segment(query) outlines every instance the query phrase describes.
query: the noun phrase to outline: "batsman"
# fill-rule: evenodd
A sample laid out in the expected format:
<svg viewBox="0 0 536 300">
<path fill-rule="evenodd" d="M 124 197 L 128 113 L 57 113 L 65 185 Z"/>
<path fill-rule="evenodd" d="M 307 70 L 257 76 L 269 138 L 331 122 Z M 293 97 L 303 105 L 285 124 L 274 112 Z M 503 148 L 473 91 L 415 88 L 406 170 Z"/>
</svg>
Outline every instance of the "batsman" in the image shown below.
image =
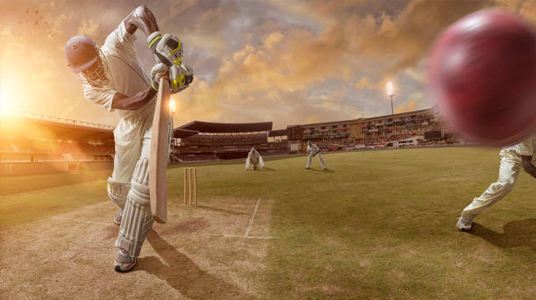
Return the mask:
<svg viewBox="0 0 536 300">
<path fill-rule="evenodd" d="M 145 6 L 140 6 L 130 13 L 106 39 L 103 45 L 99 46 L 87 36 L 75 36 L 66 43 L 65 50 L 68 63 L 83 85 L 84 96 L 89 102 L 100 105 L 110 112 L 115 112 L 121 119 L 114 130 L 115 150 L 113 174 L 108 180 L 108 197 L 119 207 L 113 222 L 121 227 L 114 245 L 119 249 L 114 262 L 114 269 L 118 272 L 128 272 L 134 268 L 146 235 L 152 227 L 154 220 L 151 212 L 149 182 L 149 160 L 153 118 L 159 82 L 162 77 L 170 79 L 170 93 L 176 93 L 186 89 L 193 80 L 193 70 L 183 63 L 183 45 L 180 39 L 170 34 L 161 34 L 153 13 Z M 148 43 L 148 51 L 152 51 L 156 58 L 156 63 L 149 73 L 139 58 L 135 47 L 136 33 L 139 28 L 144 33 Z"/>
</svg>

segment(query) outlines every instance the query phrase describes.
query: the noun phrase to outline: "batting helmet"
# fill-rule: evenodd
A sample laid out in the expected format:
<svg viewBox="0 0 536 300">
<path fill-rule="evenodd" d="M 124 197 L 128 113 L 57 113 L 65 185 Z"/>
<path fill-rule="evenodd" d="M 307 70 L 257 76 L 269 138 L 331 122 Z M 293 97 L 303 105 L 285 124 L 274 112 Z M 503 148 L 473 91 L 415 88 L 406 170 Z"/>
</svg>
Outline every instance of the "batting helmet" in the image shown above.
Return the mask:
<svg viewBox="0 0 536 300">
<path fill-rule="evenodd" d="M 66 57 L 69 65 L 74 73 L 78 73 L 83 71 L 92 66 L 96 62 L 99 57 L 99 52 L 97 44 L 94 41 L 87 37 L 82 35 L 78 35 L 73 37 L 66 43 L 65 50 Z"/>
</svg>

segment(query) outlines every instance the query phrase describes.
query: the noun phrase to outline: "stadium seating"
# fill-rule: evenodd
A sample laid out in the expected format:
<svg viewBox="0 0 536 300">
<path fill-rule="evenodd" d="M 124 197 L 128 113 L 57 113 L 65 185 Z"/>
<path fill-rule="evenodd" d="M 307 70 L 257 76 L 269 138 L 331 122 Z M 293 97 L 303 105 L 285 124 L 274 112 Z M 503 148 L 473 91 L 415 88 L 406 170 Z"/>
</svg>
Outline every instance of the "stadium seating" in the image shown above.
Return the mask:
<svg viewBox="0 0 536 300">
<path fill-rule="evenodd" d="M 88 170 L 112 169 L 113 165 L 114 146 L 113 139 L 113 128 L 101 125 L 58 118 L 49 118 L 42 116 L 29 115 L 27 116 L 12 116 L 0 119 L 0 176 L 15 176 Z"/>
</svg>

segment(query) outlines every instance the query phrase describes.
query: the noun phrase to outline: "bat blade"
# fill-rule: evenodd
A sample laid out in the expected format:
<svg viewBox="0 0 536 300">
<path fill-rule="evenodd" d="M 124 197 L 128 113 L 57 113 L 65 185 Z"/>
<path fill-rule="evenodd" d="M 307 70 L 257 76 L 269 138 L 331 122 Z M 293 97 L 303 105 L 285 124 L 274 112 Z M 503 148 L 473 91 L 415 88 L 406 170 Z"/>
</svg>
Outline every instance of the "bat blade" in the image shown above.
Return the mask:
<svg viewBox="0 0 536 300">
<path fill-rule="evenodd" d="M 159 223 L 166 223 L 167 219 L 167 197 L 166 170 L 168 161 L 169 133 L 168 129 L 170 112 L 169 105 L 170 98 L 169 83 L 166 79 L 162 78 L 160 82 L 156 105 L 154 114 L 152 130 L 149 165 L 150 169 L 149 178 L 150 196 L 151 210 L 153 218 Z"/>
</svg>

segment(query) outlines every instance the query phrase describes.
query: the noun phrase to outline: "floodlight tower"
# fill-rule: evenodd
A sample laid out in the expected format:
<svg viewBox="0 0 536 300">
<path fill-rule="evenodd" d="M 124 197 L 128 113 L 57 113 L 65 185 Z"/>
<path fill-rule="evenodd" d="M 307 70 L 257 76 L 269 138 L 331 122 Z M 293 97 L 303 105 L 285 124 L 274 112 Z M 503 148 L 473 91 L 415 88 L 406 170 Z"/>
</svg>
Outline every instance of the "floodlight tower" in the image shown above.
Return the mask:
<svg viewBox="0 0 536 300">
<path fill-rule="evenodd" d="M 393 89 L 393 87 L 392 82 L 388 82 L 387 85 L 387 92 L 389 99 L 390 97 L 391 103 L 391 114 L 393 114 L 394 113 L 393 108 L 393 98 L 395 95 Z"/>
</svg>

